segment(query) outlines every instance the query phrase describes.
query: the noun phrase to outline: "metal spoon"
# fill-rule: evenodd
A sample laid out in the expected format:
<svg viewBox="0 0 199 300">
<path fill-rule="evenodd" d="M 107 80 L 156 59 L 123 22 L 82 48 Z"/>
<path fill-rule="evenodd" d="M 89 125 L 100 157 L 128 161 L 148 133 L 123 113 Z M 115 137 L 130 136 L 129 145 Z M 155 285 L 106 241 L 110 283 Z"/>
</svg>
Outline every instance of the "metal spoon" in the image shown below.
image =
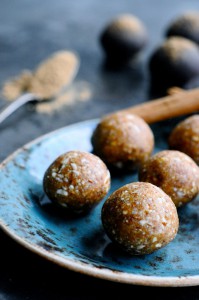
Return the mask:
<svg viewBox="0 0 199 300">
<path fill-rule="evenodd" d="M 27 103 L 35 103 L 51 99 L 56 96 L 68 86 L 74 79 L 79 69 L 80 64 L 78 55 L 72 52 L 66 51 L 59 51 L 54 54 L 49 58 L 40 64 L 34 73 L 35 85 L 34 83 L 30 93 L 25 93 L 2 109 L 0 112 L 0 124 L 18 109 Z M 47 78 L 42 78 L 46 72 L 47 67 L 50 72 L 55 72 L 56 78 L 63 75 L 64 70 L 68 71 L 65 79 L 53 86 L 53 81 L 49 88 L 49 84 L 52 80 L 51 74 L 47 72 L 45 76 Z M 67 65 L 67 60 L 65 61 L 63 59 L 63 63 L 66 62 L 60 69 L 61 58 L 64 54 L 73 55 L 73 66 L 71 63 Z M 52 62 L 56 60 L 57 66 L 55 63 L 53 68 Z"/>
</svg>

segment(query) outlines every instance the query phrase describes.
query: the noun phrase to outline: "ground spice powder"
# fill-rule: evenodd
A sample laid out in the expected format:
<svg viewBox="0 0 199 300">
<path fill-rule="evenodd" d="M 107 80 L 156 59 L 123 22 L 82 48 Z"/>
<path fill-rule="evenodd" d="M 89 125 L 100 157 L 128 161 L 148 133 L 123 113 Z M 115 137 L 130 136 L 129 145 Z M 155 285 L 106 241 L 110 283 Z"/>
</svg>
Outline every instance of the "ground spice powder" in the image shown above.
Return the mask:
<svg viewBox="0 0 199 300">
<path fill-rule="evenodd" d="M 64 88 L 69 87 L 71 84 L 79 68 L 79 57 L 74 53 L 70 51 L 58 51 L 42 62 L 38 66 L 34 72 L 27 70 L 22 71 L 20 74 L 4 83 L 2 90 L 2 96 L 9 101 L 13 101 L 23 93 L 26 92 L 30 92 L 36 95 L 42 99 L 49 99 L 53 98 L 53 102 L 43 103 L 44 102 L 38 103 L 36 108 L 38 112 L 47 113 L 51 113 L 55 110 L 59 110 L 64 105 L 73 103 L 76 101 L 88 100 L 91 96 L 91 92 L 90 85 L 85 82 L 81 82 L 78 84 L 71 87 L 65 91 Z"/>
</svg>

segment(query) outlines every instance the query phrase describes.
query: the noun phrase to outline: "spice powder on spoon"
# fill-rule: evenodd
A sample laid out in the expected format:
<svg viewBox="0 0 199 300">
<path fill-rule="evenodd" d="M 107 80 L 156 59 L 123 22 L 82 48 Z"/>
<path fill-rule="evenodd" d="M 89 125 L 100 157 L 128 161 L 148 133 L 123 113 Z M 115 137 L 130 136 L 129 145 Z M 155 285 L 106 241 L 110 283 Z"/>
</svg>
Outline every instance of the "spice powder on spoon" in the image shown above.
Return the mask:
<svg viewBox="0 0 199 300">
<path fill-rule="evenodd" d="M 13 79 L 7 81 L 4 85 L 2 90 L 2 94 L 6 100 L 11 101 L 15 100 L 18 97 L 25 92 L 30 92 L 44 99 L 55 97 L 54 102 L 57 100 L 60 100 L 60 96 L 61 92 L 66 86 L 70 86 L 79 68 L 79 59 L 77 55 L 73 52 L 69 51 L 58 51 L 42 62 L 38 66 L 35 71 L 31 73 L 30 71 L 26 70 L 23 71 L 17 76 Z M 38 109 L 40 105 L 44 108 L 37 111 L 45 113 L 45 106 L 46 108 L 46 112 L 49 113 L 53 111 L 58 109 L 65 104 L 73 102 L 80 98 L 81 101 L 81 96 L 76 92 L 74 98 L 74 91 L 72 94 L 72 99 L 70 99 L 71 89 L 69 89 L 69 93 L 65 92 L 62 97 L 62 101 L 57 101 L 58 102 L 53 104 L 47 103 L 39 103 Z M 90 99 L 91 94 L 89 86 L 87 82 L 83 86 L 81 83 L 81 94 L 84 93 L 85 88 L 88 97 L 83 101 Z"/>
</svg>

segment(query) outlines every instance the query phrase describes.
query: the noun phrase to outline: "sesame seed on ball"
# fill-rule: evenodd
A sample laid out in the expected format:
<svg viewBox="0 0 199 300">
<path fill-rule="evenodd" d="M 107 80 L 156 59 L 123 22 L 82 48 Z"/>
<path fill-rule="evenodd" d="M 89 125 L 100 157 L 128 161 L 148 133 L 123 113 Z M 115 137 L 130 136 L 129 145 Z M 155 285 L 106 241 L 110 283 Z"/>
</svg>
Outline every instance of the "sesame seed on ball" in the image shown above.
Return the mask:
<svg viewBox="0 0 199 300">
<path fill-rule="evenodd" d="M 45 173 L 43 181 L 44 190 L 50 200 L 51 200 L 60 206 L 65 207 L 74 212 L 83 212 L 88 210 L 94 206 L 105 197 L 110 187 L 110 174 L 106 166 L 100 158 L 90 153 L 81 151 L 70 151 L 58 157 L 49 167 Z"/>
</svg>

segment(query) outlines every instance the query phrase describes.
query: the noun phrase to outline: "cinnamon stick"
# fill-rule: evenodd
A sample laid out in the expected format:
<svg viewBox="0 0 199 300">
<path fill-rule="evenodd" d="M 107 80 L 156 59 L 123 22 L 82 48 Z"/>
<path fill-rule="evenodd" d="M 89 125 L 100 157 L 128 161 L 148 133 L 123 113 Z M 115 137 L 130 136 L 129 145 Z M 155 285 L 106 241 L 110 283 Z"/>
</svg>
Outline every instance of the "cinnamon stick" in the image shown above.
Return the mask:
<svg viewBox="0 0 199 300">
<path fill-rule="evenodd" d="M 199 88 L 195 89 L 189 90 L 188 91 L 182 90 L 181 92 L 177 93 L 154 100 L 149 101 L 120 111 L 125 111 L 129 113 L 135 114 L 139 116 L 144 119 L 148 123 L 153 123 L 171 118 L 199 111 Z"/>
</svg>

